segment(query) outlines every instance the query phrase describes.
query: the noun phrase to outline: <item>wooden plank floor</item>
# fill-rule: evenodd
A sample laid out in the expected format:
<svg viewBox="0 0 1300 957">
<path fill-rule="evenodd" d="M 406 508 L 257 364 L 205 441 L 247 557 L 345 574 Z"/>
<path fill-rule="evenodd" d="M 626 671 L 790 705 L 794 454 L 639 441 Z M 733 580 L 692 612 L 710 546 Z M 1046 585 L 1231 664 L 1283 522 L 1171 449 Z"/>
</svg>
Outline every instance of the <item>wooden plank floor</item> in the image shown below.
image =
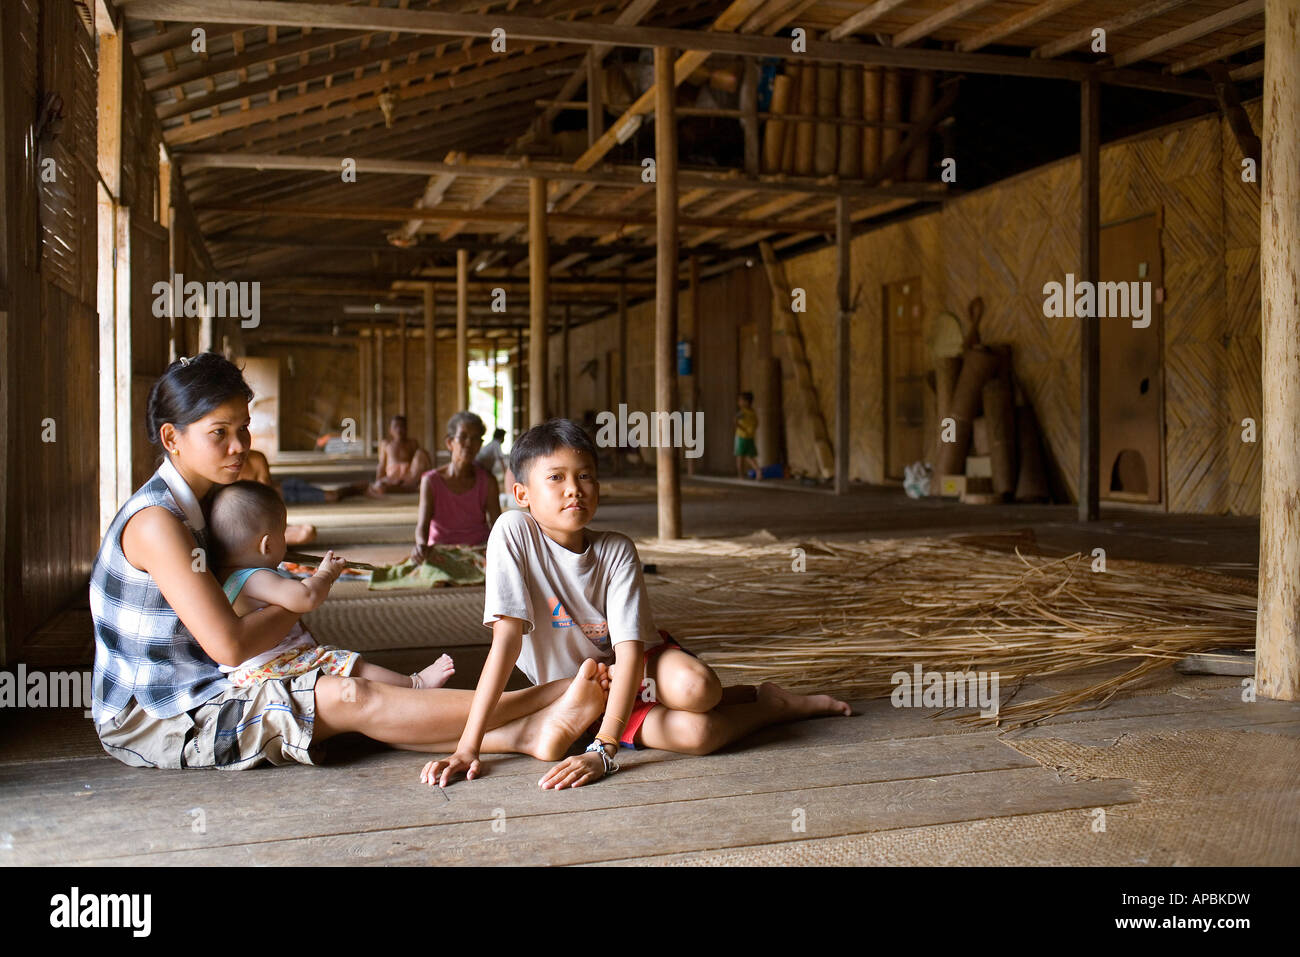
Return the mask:
<svg viewBox="0 0 1300 957">
<path fill-rule="evenodd" d="M 326 764 L 231 773 L 154 771 L 128 768 L 99 752 L 88 722 L 81 721 L 86 756 L 51 758 L 0 754 L 0 864 L 574 864 L 671 861 L 728 850 L 800 844 L 887 832 L 908 833 L 965 822 L 1003 822 L 1060 812 L 1076 814 L 1081 828 L 1092 809 L 1131 806 L 1143 800 L 1130 780 L 1071 780 L 1021 754 L 994 730 L 976 730 L 878 700 L 855 703 L 855 717 L 823 719 L 769 729 L 728 752 L 706 757 L 685 757 L 650 751 L 627 754 L 622 773 L 595 786 L 564 792 L 543 792 L 535 785 L 545 765 L 524 757 L 493 758 L 487 776 L 440 791 L 418 783 L 421 755 L 389 751 L 357 739 L 335 743 Z M 1300 705 L 1275 702 L 1242 703 L 1236 686 L 1205 678 L 1172 680 L 1169 688 L 1116 700 L 1103 710 L 1053 719 L 1016 735 L 1047 736 L 1102 746 L 1122 735 L 1162 729 L 1227 728 L 1300 736 Z M 44 737 L 41 723 L 77 721 L 70 712 L 29 712 L 25 731 Z M 1191 698 L 1172 692 L 1185 684 L 1197 691 Z M 1133 847 L 1130 856 L 1138 863 L 1148 849 Z M 1291 797 L 1300 808 L 1300 779 Z"/>
<path fill-rule="evenodd" d="M 862 862 L 981 863 L 962 850 L 998 836 L 1004 863 L 1091 863 L 1060 833 L 1086 827 L 1098 807 L 1123 815 L 1145 806 L 1151 788 L 1127 778 L 1077 779 L 1038 762 L 1012 745 L 1017 739 L 1051 738 L 1104 749 L 1129 736 L 1233 730 L 1300 739 L 1300 704 L 1242 701 L 1239 679 L 1178 676 L 1170 669 L 1145 686 L 1119 695 L 1101 710 L 1052 718 L 1036 727 L 1003 735 L 877 701 L 854 701 L 855 717 L 814 720 L 766 730 L 724 753 L 703 757 L 624 751 L 622 773 L 593 787 L 546 793 L 535 786 L 546 765 L 524 757 L 491 758 L 487 776 L 439 792 L 417 781 L 424 757 L 353 738 L 332 742 L 324 766 L 267 768 L 232 774 L 129 769 L 105 755 L 79 711 L 0 711 L 0 864 L 637 864 Z M 1209 565 L 1251 576 L 1258 527 L 1247 520 L 1121 512 L 1096 525 L 1078 526 L 1068 508 L 1010 506 L 979 508 L 907 500 L 895 489 L 857 489 L 844 500 L 796 491 L 728 489 L 726 497 L 687 503 L 690 533 L 741 536 L 765 526 L 778 535 L 861 537 L 1033 528 L 1046 552 L 1088 551 L 1099 542 L 1112 557 Z M 410 531 L 400 508 L 386 525 L 379 510 L 365 525 L 322 525 L 318 549 L 341 543 L 354 560 L 387 561 L 404 556 Z M 84 608 L 54 623 L 25 657 L 29 667 L 90 664 Z M 615 500 L 601 507 L 599 526 L 653 535 L 653 503 Z M 1119 827 L 1107 844 L 1108 863 L 1152 862 L 1152 848 Z M 427 664 L 432 650 L 405 647 L 366 652 L 367 659 L 404 671 Z M 1192 839 L 1173 835 L 1160 852 L 1181 863 L 1225 864 Z M 456 643 L 457 687 L 473 687 L 487 646 Z M 1050 676 L 1020 691 L 1022 697 L 1074 687 L 1086 677 Z M 1187 759 L 1191 771 L 1214 769 L 1226 756 L 1211 749 Z M 1299 772 L 1287 791 L 1265 796 L 1300 810 Z M 1245 804 L 1264 786 L 1245 775 L 1238 785 Z M 1300 850 L 1300 832 L 1283 845 Z"/>
</svg>

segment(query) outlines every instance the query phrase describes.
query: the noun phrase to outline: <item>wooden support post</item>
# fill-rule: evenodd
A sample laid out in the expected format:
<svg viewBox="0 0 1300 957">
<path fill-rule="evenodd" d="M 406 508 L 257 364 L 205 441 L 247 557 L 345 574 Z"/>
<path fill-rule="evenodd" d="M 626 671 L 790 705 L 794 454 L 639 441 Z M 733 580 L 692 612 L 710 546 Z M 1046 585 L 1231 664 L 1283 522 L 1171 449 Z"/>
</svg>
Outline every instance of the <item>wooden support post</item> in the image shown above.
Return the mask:
<svg viewBox="0 0 1300 957">
<path fill-rule="evenodd" d="M 118 396 L 116 390 L 116 291 L 114 283 L 114 265 L 116 234 L 116 203 L 101 181 L 97 184 L 98 236 L 97 291 L 98 323 L 98 384 L 99 520 L 101 536 L 106 533 L 120 505 L 117 496 L 116 444 Z"/>
<path fill-rule="evenodd" d="M 1296 297 L 1296 276 L 1300 274 L 1300 18 L 1291 0 L 1268 0 L 1266 7 L 1266 48 L 1263 100 L 1263 151 L 1260 261 L 1263 406 L 1259 589 L 1256 654 L 1257 692 L 1264 697 L 1293 701 L 1300 700 L 1300 590 L 1296 586 L 1296 570 L 1300 565 L 1300 361 L 1300 309 Z"/>
<path fill-rule="evenodd" d="M 373 370 L 373 345 L 371 340 L 362 338 L 359 334 L 358 340 L 360 371 L 360 397 L 359 420 L 362 424 L 363 454 L 370 455 L 373 448 L 374 438 L 374 417 L 372 412 L 373 392 L 371 381 Z"/>
<path fill-rule="evenodd" d="M 603 133 L 603 85 L 601 80 L 603 56 L 598 56 L 595 48 L 587 51 L 586 59 L 587 87 L 588 94 L 587 101 L 588 147 L 593 147 Z"/>
<path fill-rule="evenodd" d="M 743 136 L 745 172 L 751 175 L 757 175 L 760 171 L 760 135 L 757 102 L 757 96 L 760 79 L 760 68 L 757 60 L 746 58 L 743 62 L 743 71 L 739 95 L 740 106 L 742 111 L 741 124 Z"/>
<path fill-rule="evenodd" d="M 158 222 L 167 231 L 167 280 L 171 282 L 178 271 L 176 260 L 176 241 L 173 205 L 173 164 L 165 146 L 160 144 L 159 151 Z M 182 333 L 184 317 L 174 315 L 173 297 L 169 296 L 167 300 L 168 334 L 168 363 L 174 361 L 183 354 L 184 348 Z"/>
<path fill-rule="evenodd" d="M 684 337 L 692 346 L 693 350 L 691 372 L 686 378 L 686 385 L 688 392 L 687 400 L 683 404 L 684 415 L 694 416 L 699 406 L 699 387 L 702 358 L 700 346 L 703 340 L 700 311 L 700 268 L 698 255 L 691 255 L 688 259 L 688 298 L 690 320 L 689 331 Z M 694 476 L 697 458 L 685 458 L 687 475 Z"/>
<path fill-rule="evenodd" d="M 375 385 L 375 417 L 377 437 L 377 443 L 381 444 L 386 441 L 387 423 L 384 418 L 384 350 L 383 333 L 378 324 L 377 320 L 372 320 L 371 331 L 376 364 Z"/>
<path fill-rule="evenodd" d="M 539 176 L 529 180 L 529 248 L 530 305 L 529 348 L 529 426 L 541 423 L 547 418 L 547 356 L 548 280 L 549 260 L 547 246 L 547 181 Z"/>
<path fill-rule="evenodd" d="M 436 343 L 435 284 L 426 282 L 423 289 L 424 359 L 424 447 L 431 456 L 435 455 L 439 426 L 436 405 Z"/>
<path fill-rule="evenodd" d="M 511 425 L 512 431 L 512 441 L 523 431 L 524 411 L 526 400 L 524 355 L 525 345 L 525 337 L 521 334 L 516 341 L 516 350 L 514 366 L 514 420 Z"/>
<path fill-rule="evenodd" d="M 493 430 L 497 429 L 500 415 L 499 408 L 498 360 L 499 340 L 493 339 L 488 341 L 488 353 L 492 384 L 492 408 Z"/>
<path fill-rule="evenodd" d="M 850 336 L 852 309 L 850 282 L 850 259 L 851 225 L 849 203 L 846 197 L 840 196 L 836 202 L 837 295 L 838 311 L 836 331 L 836 346 L 837 358 L 835 378 L 836 401 L 834 453 L 835 459 L 834 491 L 838 496 L 849 492 L 850 391 Z"/>
<path fill-rule="evenodd" d="M 627 343 L 628 299 L 625 278 L 625 270 L 620 269 L 617 304 L 618 350 L 618 390 L 611 396 L 614 406 L 626 402 L 629 395 L 627 376 Z M 617 477 L 622 471 L 623 457 L 621 449 L 616 448 L 614 459 L 614 473 Z"/>
<path fill-rule="evenodd" d="M 1234 83 L 1231 78 L 1227 67 L 1222 63 L 1212 63 L 1206 65 L 1205 69 L 1212 79 L 1221 110 L 1228 122 L 1244 158 L 1252 158 L 1258 167 L 1261 157 L 1261 141 L 1252 128 L 1250 119 L 1242 105 Z M 1260 183 L 1257 170 L 1256 185 Z"/>
<path fill-rule="evenodd" d="M 98 239 L 97 298 L 99 317 L 99 521 L 101 533 L 106 532 L 115 514 L 133 490 L 128 487 L 124 496 L 120 480 L 119 435 L 122 406 L 127 410 L 127 435 L 130 436 L 129 337 L 125 349 L 127 363 L 127 391 L 121 392 L 117 364 L 123 351 L 117 339 L 120 327 L 118 316 L 118 276 L 116 269 L 121 169 L 122 86 L 123 76 L 123 36 L 111 30 L 99 37 L 97 88 L 97 167 L 101 182 L 97 190 Z M 6 27 L 6 40 L 12 39 L 13 23 Z M 126 465 L 129 474 L 129 454 Z"/>
<path fill-rule="evenodd" d="M 560 403 L 559 415 L 567 419 L 573 415 L 573 392 L 569 383 L 569 374 L 571 370 L 569 366 L 569 331 L 573 324 L 573 302 L 564 301 L 564 318 L 560 327 L 560 394 L 555 397 Z"/>
<path fill-rule="evenodd" d="M 122 46 L 125 41 L 120 33 L 100 34 L 97 58 L 97 163 L 100 177 L 114 201 L 121 199 L 122 112 L 123 62 Z"/>
<path fill-rule="evenodd" d="M 678 301 L 677 280 L 678 250 L 677 133 L 674 112 L 676 89 L 673 79 L 673 58 L 671 48 L 655 47 L 654 66 L 656 82 L 655 117 L 657 234 L 655 352 L 655 410 L 666 415 L 677 409 L 675 365 L 674 360 Z M 676 451 L 670 444 L 671 436 L 663 427 L 655 439 L 657 447 L 658 533 L 659 539 L 678 539 L 681 535 L 680 490 Z"/>
<path fill-rule="evenodd" d="M 774 361 L 772 332 L 773 326 L 772 297 L 768 296 L 767 303 L 755 303 L 756 343 L 756 365 L 752 378 L 754 398 L 754 407 L 758 417 L 758 425 L 755 436 L 759 468 L 779 461 L 777 418 L 780 413 L 775 403 L 774 384 L 780 381 L 779 361 Z"/>
<path fill-rule="evenodd" d="M 468 250 L 460 249 L 457 253 L 457 277 L 456 372 L 456 411 L 468 410 L 468 347 L 467 343 L 468 303 Z"/>
<path fill-rule="evenodd" d="M 407 394 L 407 323 L 405 313 L 400 313 L 398 319 L 399 371 L 399 393 L 397 414 L 404 416 L 408 415 Z"/>
<path fill-rule="evenodd" d="M 1078 512 L 1080 521 L 1096 521 L 1099 517 L 1099 389 L 1100 330 L 1098 317 L 1080 317 L 1080 416 Z M 1079 282 L 1099 282 L 1100 238 L 1100 186 L 1099 182 L 1100 110 L 1100 82 L 1094 77 L 1090 77 L 1081 83 L 1080 135 L 1081 187 L 1080 250 L 1081 260 Z"/>
<path fill-rule="evenodd" d="M 134 491 L 132 470 L 133 460 L 132 438 L 134 434 L 132 411 L 132 357 L 130 208 L 115 203 L 116 220 L 114 280 L 115 288 L 115 330 L 114 337 L 116 352 L 116 481 L 117 501 L 124 504 Z"/>
</svg>

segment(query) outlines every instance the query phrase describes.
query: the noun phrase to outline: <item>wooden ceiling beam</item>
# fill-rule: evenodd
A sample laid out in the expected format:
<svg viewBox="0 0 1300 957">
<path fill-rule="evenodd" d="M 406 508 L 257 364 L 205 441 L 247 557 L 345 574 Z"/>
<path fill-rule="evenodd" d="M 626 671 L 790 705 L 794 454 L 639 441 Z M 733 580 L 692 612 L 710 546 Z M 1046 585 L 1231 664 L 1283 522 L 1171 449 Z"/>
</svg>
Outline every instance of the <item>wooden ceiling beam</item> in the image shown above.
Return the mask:
<svg viewBox="0 0 1300 957">
<path fill-rule="evenodd" d="M 287 72 L 273 74 L 258 80 L 218 90 L 206 95 L 157 106 L 157 113 L 160 120 L 170 119 L 179 115 L 190 114 L 263 93 L 274 91 L 376 64 L 376 52 L 387 52 L 390 58 L 441 51 L 446 44 L 424 37 L 414 37 L 378 48 L 359 50 L 345 56 L 318 61 Z M 373 35 L 359 34 L 363 39 Z M 429 65 L 431 60 L 426 59 L 425 66 Z"/>
<path fill-rule="evenodd" d="M 940 9 L 930 16 L 894 35 L 891 42 L 895 48 L 903 47 L 928 36 L 952 22 L 995 1 L 993 0 L 957 0 Z"/>
<path fill-rule="evenodd" d="M 227 233 L 208 237 L 209 244 L 216 246 L 226 245 L 315 250 L 324 255 L 332 253 L 370 253 L 404 255 L 452 254 L 461 249 L 473 252 L 495 249 L 516 256 L 526 256 L 528 251 L 527 243 L 496 243 L 487 239 L 467 238 L 452 242 L 422 240 L 418 245 L 410 247 L 394 247 L 387 244 L 340 241 L 320 241 L 310 238 L 288 236 L 279 238 L 260 234 Z M 562 255 L 584 252 L 606 256 L 648 256 L 654 253 L 654 243 L 644 245 L 596 246 L 589 243 L 559 243 L 551 243 L 552 252 Z M 721 247 L 706 246 L 701 249 L 701 255 L 714 255 L 720 253 Z"/>
<path fill-rule="evenodd" d="M 642 186 L 641 167 L 580 170 L 563 163 L 524 160 L 507 157 L 464 156 L 456 162 L 393 160 L 355 157 L 358 174 L 436 175 L 443 173 L 494 179 L 525 180 L 540 175 L 547 179 L 610 186 Z M 865 185 L 860 181 L 829 182 L 808 177 L 777 175 L 748 176 L 698 171 L 681 171 L 678 184 L 688 189 L 701 188 L 730 191 L 793 193 L 830 196 L 846 195 L 852 198 L 934 198 L 945 193 L 941 183 L 901 183 L 886 187 Z M 339 171 L 342 157 L 322 156 L 284 156 L 273 154 L 207 153 L 178 153 L 175 158 L 186 170 L 211 168 Z"/>
<path fill-rule="evenodd" d="M 1106 32 L 1108 46 L 1110 42 L 1110 36 L 1138 23 L 1154 18 L 1186 4 L 1191 0 L 1151 0 L 1149 2 L 1110 19 L 1082 28 L 1056 40 L 1038 47 L 1034 52 L 1035 57 L 1046 60 L 1091 42 L 1094 29 L 1102 28 Z"/>
<path fill-rule="evenodd" d="M 632 0 L 615 18 L 614 23 L 620 26 L 634 26 L 639 24 L 653 9 L 660 0 Z M 587 64 L 585 63 L 576 69 L 565 82 L 557 96 L 557 100 L 565 100 L 573 96 L 587 79 Z M 547 107 L 527 132 L 517 140 L 516 146 L 521 146 L 535 139 L 539 130 L 544 129 L 559 111 L 558 108 Z M 590 47 L 589 56 L 594 59 L 597 69 L 605 57 L 614 47 L 609 44 L 597 44 Z"/>
<path fill-rule="evenodd" d="M 974 52 L 989 44 L 1002 40 L 1042 20 L 1079 4 L 1083 0 L 1043 0 L 1043 1 L 958 42 L 956 49 L 962 52 Z"/>
<path fill-rule="evenodd" d="M 1231 80 L 1238 82 L 1259 78 L 1263 76 L 1265 61 L 1262 59 L 1253 63 L 1231 70 L 1229 75 Z"/>
<path fill-rule="evenodd" d="M 1265 31 L 1261 30 L 1243 37 L 1239 37 L 1203 53 L 1177 62 L 1166 67 L 1165 72 L 1175 75 L 1180 75 L 1189 71 L 1226 58 L 1249 49 L 1253 49 L 1262 46 L 1265 41 Z"/>
<path fill-rule="evenodd" d="M 230 204 L 211 203 L 195 206 L 197 211 L 256 216 L 262 218 L 283 218 L 365 220 L 403 222 L 409 217 L 432 221 L 457 221 L 514 223 L 527 222 L 527 212 L 496 210 L 469 211 L 457 208 L 415 209 L 404 207 L 360 206 L 338 206 L 331 208 L 298 205 Z M 835 226 L 829 222 L 758 222 L 745 218 L 699 217 L 680 217 L 679 223 L 682 227 L 715 230 L 766 228 L 783 232 L 833 232 Z M 548 218 L 558 223 L 578 223 L 596 225 L 644 224 L 651 221 L 647 216 L 628 216 L 569 213 L 548 213 Z M 806 197 L 795 194 L 795 203 Z"/>
<path fill-rule="evenodd" d="M 233 131 L 205 145 L 205 152 L 255 151 L 255 144 L 267 142 L 279 153 L 288 153 L 341 136 L 346 137 L 348 149 L 358 138 L 377 131 L 384 121 L 375 99 L 365 98 L 315 111 Z M 410 88 L 398 102 L 398 122 L 404 127 L 415 126 L 422 122 L 435 121 L 446 111 L 467 104 L 464 92 L 444 89 L 421 93 L 418 88 Z M 502 90 L 527 87 L 535 92 L 556 79 L 546 64 L 486 81 L 472 91 L 480 104 L 489 102 L 489 95 Z"/>
<path fill-rule="evenodd" d="M 496 177 L 485 182 L 473 201 L 469 205 L 469 209 L 474 210 L 482 208 L 505 188 L 512 180 L 507 177 Z M 448 241 L 457 235 L 468 224 L 468 220 L 459 220 L 450 224 L 441 231 L 439 238 L 443 241 Z"/>
<path fill-rule="evenodd" d="M 126 13 L 133 18 L 181 21 L 253 22 L 283 26 L 402 32 L 486 38 L 494 28 L 503 28 L 512 40 L 587 45 L 605 44 L 641 48 L 664 46 L 701 55 L 717 54 L 923 69 L 1081 80 L 1087 65 L 1006 56 L 878 47 L 864 44 L 809 40 L 803 53 L 794 53 L 787 39 L 726 32 L 742 25 L 763 0 L 737 0 L 720 16 L 713 30 L 690 30 L 500 15 L 479 16 L 371 7 L 334 7 L 315 2 L 291 3 L 276 0 L 227 0 L 215 11 L 207 0 L 133 0 Z"/>
<path fill-rule="evenodd" d="M 179 86 L 186 83 L 200 81 L 263 64 L 268 64 L 303 53 L 309 53 L 328 46 L 364 36 L 360 31 L 320 31 L 283 43 L 268 43 L 241 54 L 204 60 L 196 59 L 174 69 L 153 74 L 144 78 L 145 90 L 150 93 Z"/>
<path fill-rule="evenodd" d="M 371 98 L 385 87 L 404 79 L 424 79 L 427 75 L 445 73 L 456 68 L 477 67 L 466 75 L 452 74 L 441 76 L 421 85 L 420 92 L 426 94 L 464 89 L 529 68 L 574 57 L 572 50 L 552 48 L 520 56 L 495 54 L 485 45 L 475 52 L 452 51 L 438 58 L 398 67 L 386 73 L 351 81 L 233 114 L 194 122 L 186 126 L 174 127 L 164 132 L 164 139 L 169 147 L 193 143 L 230 130 L 277 119 L 288 114 L 363 96 Z"/>
<path fill-rule="evenodd" d="M 836 41 L 851 35 L 868 26 L 881 17 L 900 6 L 909 0 L 877 0 L 863 9 L 849 17 L 832 29 L 826 35 L 826 40 Z"/>
<path fill-rule="evenodd" d="M 1264 15 L 1264 0 L 1244 0 L 1235 6 L 1177 29 L 1162 34 L 1150 40 L 1115 54 L 1113 60 L 1116 67 L 1123 67 L 1159 54 L 1249 18 Z"/>
</svg>

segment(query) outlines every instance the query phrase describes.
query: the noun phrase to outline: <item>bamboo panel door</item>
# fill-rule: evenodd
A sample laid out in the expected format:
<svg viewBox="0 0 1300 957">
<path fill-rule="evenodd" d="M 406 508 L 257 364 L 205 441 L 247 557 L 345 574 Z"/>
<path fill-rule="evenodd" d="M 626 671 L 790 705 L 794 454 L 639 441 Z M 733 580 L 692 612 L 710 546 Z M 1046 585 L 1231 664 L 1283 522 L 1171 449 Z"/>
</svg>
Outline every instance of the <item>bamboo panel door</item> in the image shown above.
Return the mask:
<svg viewBox="0 0 1300 957">
<path fill-rule="evenodd" d="M 885 344 L 886 476 L 901 480 L 905 466 L 925 457 L 925 437 L 924 433 L 926 354 L 923 332 L 920 279 L 915 277 L 884 285 Z"/>
<path fill-rule="evenodd" d="M 1128 283 L 1130 292 L 1148 282 L 1145 299 L 1149 312 L 1147 318 L 1107 317 L 1100 319 L 1100 359 L 1101 379 L 1099 401 L 1101 499 L 1158 505 L 1164 501 L 1164 411 L 1163 310 L 1156 300 L 1163 284 L 1159 223 L 1153 213 L 1108 226 L 1101 230 L 1100 282 Z M 1134 328 L 1133 322 L 1149 320 L 1149 325 Z M 1131 299 L 1128 311 L 1135 312 Z"/>
</svg>

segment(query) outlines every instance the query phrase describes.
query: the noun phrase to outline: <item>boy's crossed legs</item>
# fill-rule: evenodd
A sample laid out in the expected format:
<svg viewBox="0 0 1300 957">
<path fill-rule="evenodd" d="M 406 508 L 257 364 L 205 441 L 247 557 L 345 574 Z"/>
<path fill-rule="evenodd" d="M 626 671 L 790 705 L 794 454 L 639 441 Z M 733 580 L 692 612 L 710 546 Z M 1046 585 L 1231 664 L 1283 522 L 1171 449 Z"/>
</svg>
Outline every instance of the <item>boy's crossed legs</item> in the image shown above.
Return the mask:
<svg viewBox="0 0 1300 957">
<path fill-rule="evenodd" d="M 848 704 L 828 695 L 795 695 L 771 683 L 723 687 L 717 676 L 709 666 L 684 650 L 670 646 L 649 659 L 646 665 L 646 677 L 652 680 L 657 706 L 649 709 L 632 739 L 637 746 L 696 755 L 709 754 L 764 727 L 809 717 L 852 714 Z"/>
</svg>

